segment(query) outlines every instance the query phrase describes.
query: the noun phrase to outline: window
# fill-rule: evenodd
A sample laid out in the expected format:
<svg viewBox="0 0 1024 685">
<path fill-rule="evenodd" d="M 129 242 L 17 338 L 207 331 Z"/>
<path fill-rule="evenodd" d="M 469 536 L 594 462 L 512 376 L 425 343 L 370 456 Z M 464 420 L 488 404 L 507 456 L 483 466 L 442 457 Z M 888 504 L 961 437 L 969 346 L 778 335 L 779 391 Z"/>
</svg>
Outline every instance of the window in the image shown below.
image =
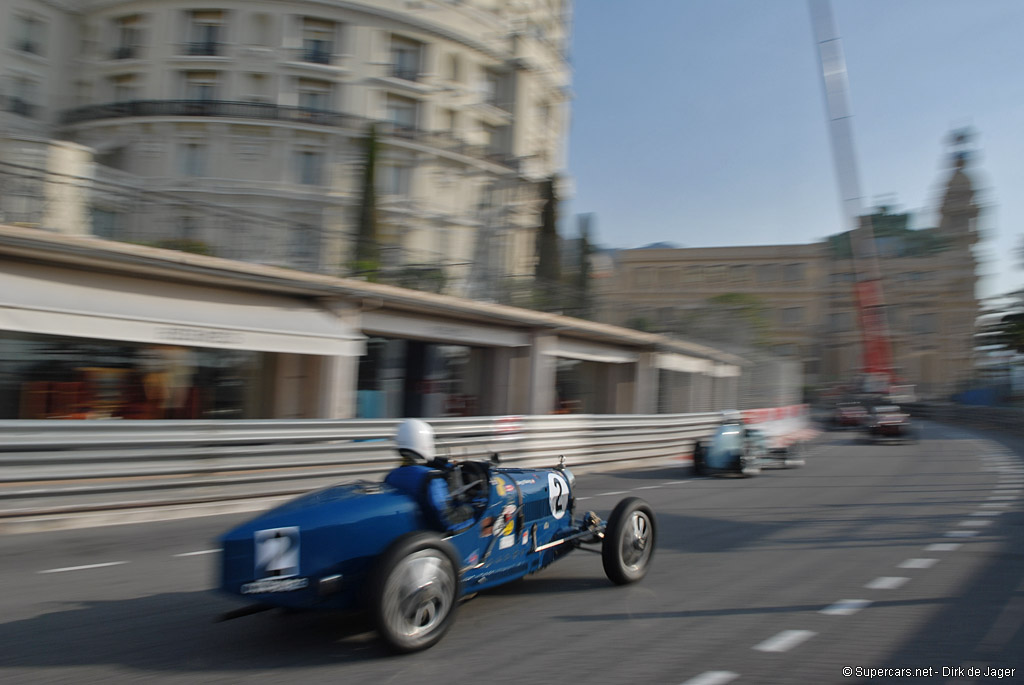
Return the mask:
<svg viewBox="0 0 1024 685">
<path fill-rule="evenodd" d="M 489 70 L 484 71 L 482 86 L 483 100 L 486 104 L 498 107 L 501 107 L 501 79 L 500 75 L 493 71 Z"/>
<path fill-rule="evenodd" d="M 730 281 L 733 283 L 744 283 L 748 281 L 750 277 L 750 268 L 746 265 L 735 265 L 730 268 Z"/>
<path fill-rule="evenodd" d="M 452 54 L 448 56 L 446 72 L 445 76 L 450 82 L 455 83 L 461 82 L 461 61 L 458 55 Z"/>
<path fill-rule="evenodd" d="M 24 16 L 16 16 L 14 30 L 14 48 L 19 51 L 39 55 L 43 54 L 43 45 L 46 26 L 44 22 L 37 18 Z"/>
<path fill-rule="evenodd" d="M 703 267 L 699 265 L 696 265 L 687 267 L 686 272 L 686 282 L 692 284 L 699 284 L 703 283 Z"/>
<path fill-rule="evenodd" d="M 330 64 L 334 46 L 334 38 L 336 31 L 336 26 L 335 22 L 307 17 L 303 19 L 302 30 L 303 46 L 302 61 L 320 64 Z"/>
<path fill-rule="evenodd" d="M 203 177 L 206 173 L 206 146 L 200 143 L 190 142 L 182 145 L 181 150 L 181 167 L 182 175 L 189 177 Z"/>
<path fill-rule="evenodd" d="M 118 231 L 119 215 L 115 212 L 94 207 L 91 211 L 92 227 L 93 236 L 109 239 L 115 239 Z"/>
<path fill-rule="evenodd" d="M 805 279 L 805 264 L 801 263 L 794 264 L 787 264 L 784 268 L 784 278 L 787 283 L 794 283 L 803 282 Z"/>
<path fill-rule="evenodd" d="M 323 155 L 319 152 L 308 150 L 302 150 L 297 153 L 297 177 L 298 183 L 305 185 L 322 185 L 322 180 Z"/>
<path fill-rule="evenodd" d="M 417 101 L 413 99 L 389 94 L 387 97 L 386 112 L 386 119 L 393 124 L 396 128 L 405 129 L 415 129 L 417 116 Z"/>
<path fill-rule="evenodd" d="M 804 311 L 803 307 L 790 307 L 782 309 L 782 323 L 786 325 L 791 325 L 803 323 L 804 317 Z"/>
<path fill-rule="evenodd" d="M 938 317 L 933 313 L 923 313 L 921 314 L 916 314 L 911 317 L 911 329 L 914 334 L 927 334 L 937 332 L 936 322 Z"/>
<path fill-rule="evenodd" d="M 710 266 L 705 269 L 705 275 L 708 283 L 719 284 L 725 282 L 727 273 L 725 265 L 716 265 L 714 266 Z"/>
<path fill-rule="evenodd" d="M 418 42 L 397 36 L 391 36 L 391 76 L 402 79 L 413 81 L 417 80 L 420 72 L 420 64 L 422 45 Z"/>
<path fill-rule="evenodd" d="M 850 327 L 851 317 L 849 312 L 837 312 L 829 315 L 828 322 L 828 330 L 834 332 L 840 332 L 849 330 Z"/>
<path fill-rule="evenodd" d="M 269 14 L 254 14 L 251 19 L 250 26 L 250 40 L 252 45 L 268 47 L 272 45 L 271 30 L 271 19 Z"/>
<path fill-rule="evenodd" d="M 640 288 L 649 288 L 653 283 L 653 278 L 652 269 L 649 267 L 639 267 L 634 271 L 635 277 L 635 285 Z"/>
<path fill-rule="evenodd" d="M 189 11 L 189 20 L 188 41 L 185 47 L 186 54 L 200 56 L 216 56 L 221 54 L 221 35 L 223 30 L 224 12 L 215 10 L 211 11 Z"/>
<path fill-rule="evenodd" d="M 247 79 L 247 87 L 248 93 L 242 98 L 249 102 L 266 103 L 271 101 L 269 93 L 269 79 L 266 74 L 258 73 L 249 73 Z"/>
<path fill-rule="evenodd" d="M 131 15 L 114 20 L 116 43 L 112 57 L 116 59 L 127 59 L 139 57 L 142 40 L 141 31 L 141 15 Z"/>
<path fill-rule="evenodd" d="M 12 113 L 27 117 L 31 117 L 35 115 L 36 106 L 34 105 L 36 90 L 36 85 L 34 81 L 24 78 L 15 78 L 13 81 L 12 94 L 8 99 L 7 110 Z"/>
<path fill-rule="evenodd" d="M 305 109 L 319 111 L 327 111 L 331 109 L 331 82 L 309 79 L 299 79 L 298 84 L 298 103 L 300 108 Z"/>
<path fill-rule="evenodd" d="M 439 112 L 438 116 L 439 124 L 439 130 L 454 136 L 457 126 L 457 112 L 452 109 L 446 109 L 442 108 Z"/>
<path fill-rule="evenodd" d="M 778 267 L 774 264 L 763 264 L 757 266 L 757 283 L 771 283 L 778 280 Z"/>
<path fill-rule="evenodd" d="M 318 267 L 318 257 L 320 253 L 320 235 L 317 226 L 309 222 L 303 222 L 294 226 L 291 230 L 289 251 L 293 265 L 301 269 L 314 270 Z"/>
<path fill-rule="evenodd" d="M 217 99 L 219 78 L 219 72 L 184 72 L 185 92 L 185 98 L 189 100 L 198 101 L 211 101 Z"/>
<path fill-rule="evenodd" d="M 111 77 L 111 90 L 113 102 L 128 102 L 139 99 L 139 90 L 135 74 L 125 74 Z"/>
<path fill-rule="evenodd" d="M 668 288 L 677 285 L 677 276 L 678 270 L 674 267 L 663 267 L 658 269 L 658 284 L 659 288 Z"/>
<path fill-rule="evenodd" d="M 411 167 L 406 165 L 394 164 L 385 164 L 380 167 L 378 181 L 378 190 L 383 195 L 388 195 L 409 196 L 411 188 Z"/>
</svg>

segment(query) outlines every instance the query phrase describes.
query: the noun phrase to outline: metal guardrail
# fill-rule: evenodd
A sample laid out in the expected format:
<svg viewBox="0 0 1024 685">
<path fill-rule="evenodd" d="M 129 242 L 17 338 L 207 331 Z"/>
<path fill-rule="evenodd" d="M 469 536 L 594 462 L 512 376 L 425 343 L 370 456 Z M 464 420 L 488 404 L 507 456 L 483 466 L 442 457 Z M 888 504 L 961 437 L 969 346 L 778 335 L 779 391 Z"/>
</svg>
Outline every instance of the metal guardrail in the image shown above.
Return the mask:
<svg viewBox="0 0 1024 685">
<path fill-rule="evenodd" d="M 64 514 L 288 496 L 351 479 L 380 477 L 398 463 L 393 438 L 400 420 L 152 421 L 0 421 L 0 520 Z M 710 433 L 720 420 L 720 413 L 664 415 L 554 415 L 432 419 L 439 452 L 453 459 L 481 459 L 497 451 L 504 466 L 555 466 L 562 455 L 571 468 L 582 469 L 621 462 L 644 466 L 688 456 L 694 440 Z"/>
<path fill-rule="evenodd" d="M 1001 430 L 1024 436 L 1024 409 L 1012 407 L 973 406 L 956 404 L 915 403 L 902 405 L 914 416 L 938 422 L 977 428 Z"/>
</svg>

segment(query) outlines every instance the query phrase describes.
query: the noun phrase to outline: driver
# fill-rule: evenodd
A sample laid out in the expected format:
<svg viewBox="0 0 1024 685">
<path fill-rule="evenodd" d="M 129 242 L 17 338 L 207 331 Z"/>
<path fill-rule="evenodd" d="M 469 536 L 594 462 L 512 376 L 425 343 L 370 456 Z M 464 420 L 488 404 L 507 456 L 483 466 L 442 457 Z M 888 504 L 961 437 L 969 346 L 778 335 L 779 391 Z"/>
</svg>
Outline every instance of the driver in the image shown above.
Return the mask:
<svg viewBox="0 0 1024 685">
<path fill-rule="evenodd" d="M 466 528 L 473 521 L 474 507 L 463 499 L 465 488 L 462 482 L 461 471 L 457 466 L 452 466 L 445 458 L 436 456 L 433 429 L 428 423 L 418 419 L 406 419 L 399 426 L 396 436 L 397 449 L 401 457 L 401 466 L 390 473 L 384 481 L 424 498 L 427 510 L 435 514 L 441 526 L 448 531 L 455 532 Z"/>
</svg>

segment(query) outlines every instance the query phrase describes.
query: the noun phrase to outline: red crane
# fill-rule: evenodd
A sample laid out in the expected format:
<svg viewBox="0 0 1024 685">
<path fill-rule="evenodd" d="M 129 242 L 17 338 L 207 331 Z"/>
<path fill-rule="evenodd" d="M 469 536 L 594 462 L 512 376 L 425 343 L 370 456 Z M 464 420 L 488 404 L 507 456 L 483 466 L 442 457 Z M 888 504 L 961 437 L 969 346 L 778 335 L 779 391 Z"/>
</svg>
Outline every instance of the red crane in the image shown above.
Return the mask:
<svg viewBox="0 0 1024 685">
<path fill-rule="evenodd" d="M 871 216 L 864 215 L 860 185 L 852 134 L 849 89 L 844 53 L 833 17 L 829 0 L 808 0 L 822 72 L 833 154 L 843 211 L 851 241 L 851 254 L 855 275 L 854 294 L 862 340 L 862 378 L 861 391 L 874 393 L 887 392 L 895 380 L 892 359 L 891 345 Z"/>
</svg>

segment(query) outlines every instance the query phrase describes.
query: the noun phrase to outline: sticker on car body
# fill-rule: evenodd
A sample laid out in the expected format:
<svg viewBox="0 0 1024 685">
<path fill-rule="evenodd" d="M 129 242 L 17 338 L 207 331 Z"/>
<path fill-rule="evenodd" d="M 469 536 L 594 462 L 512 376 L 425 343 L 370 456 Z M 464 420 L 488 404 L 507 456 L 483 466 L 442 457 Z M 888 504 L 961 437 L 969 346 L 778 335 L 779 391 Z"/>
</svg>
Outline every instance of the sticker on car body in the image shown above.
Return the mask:
<svg viewBox="0 0 1024 685">
<path fill-rule="evenodd" d="M 552 516 L 557 519 L 563 518 L 568 508 L 569 492 L 568 481 L 558 473 L 550 472 L 548 476 L 549 505 Z"/>
<path fill-rule="evenodd" d="M 299 574 L 299 560 L 300 542 L 299 527 L 293 526 L 255 531 L 254 535 L 255 555 L 255 575 L 256 579 L 277 578 L 287 578 Z"/>
</svg>

